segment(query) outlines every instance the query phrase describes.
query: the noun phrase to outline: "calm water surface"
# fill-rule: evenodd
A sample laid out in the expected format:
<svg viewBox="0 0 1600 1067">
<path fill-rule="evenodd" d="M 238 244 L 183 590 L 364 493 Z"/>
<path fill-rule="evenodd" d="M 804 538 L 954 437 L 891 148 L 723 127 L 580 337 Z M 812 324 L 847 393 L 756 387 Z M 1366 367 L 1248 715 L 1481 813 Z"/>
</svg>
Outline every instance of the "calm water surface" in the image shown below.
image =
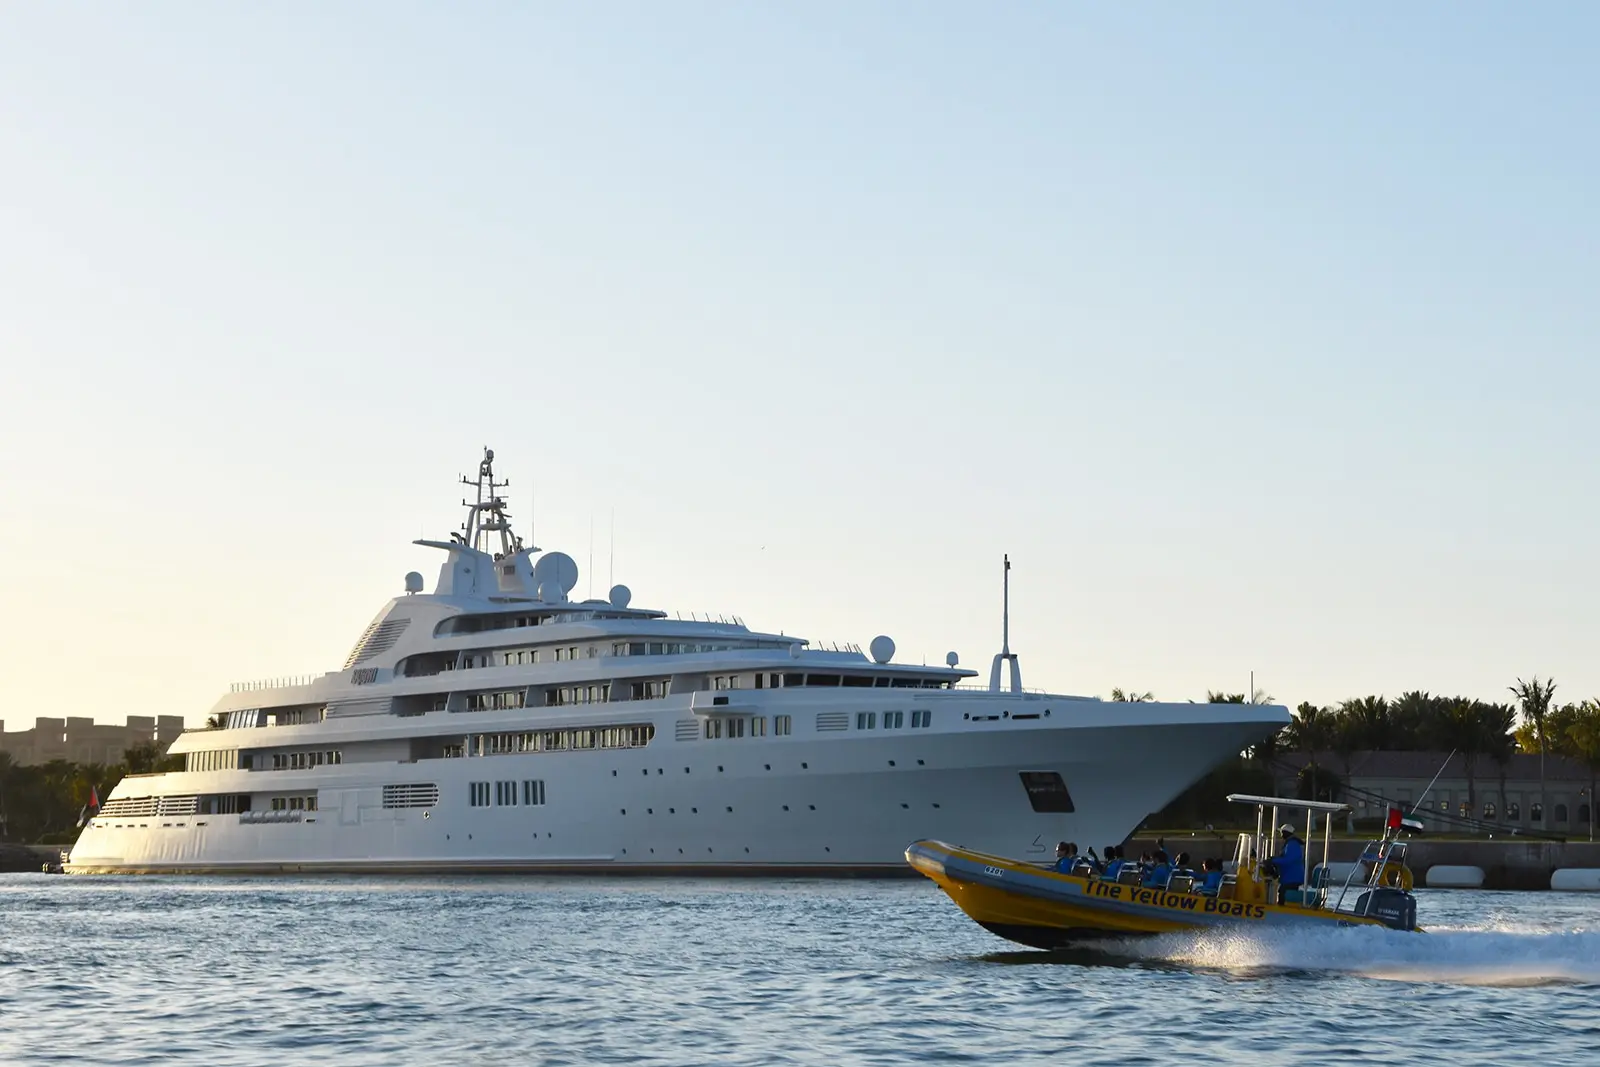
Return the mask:
<svg viewBox="0 0 1600 1067">
<path fill-rule="evenodd" d="M 1179 936 L 1055 954 L 1020 949 L 977 928 L 928 882 L 515 879 L 169 879 L 0 876 L 0 1063 L 203 1064 L 905 1064 L 930 1062 L 1120 1064 L 1600 1064 L 1600 898 L 1557 894 L 1419 893 L 1427 935 L 1344 930 L 1275 939 Z"/>
</svg>

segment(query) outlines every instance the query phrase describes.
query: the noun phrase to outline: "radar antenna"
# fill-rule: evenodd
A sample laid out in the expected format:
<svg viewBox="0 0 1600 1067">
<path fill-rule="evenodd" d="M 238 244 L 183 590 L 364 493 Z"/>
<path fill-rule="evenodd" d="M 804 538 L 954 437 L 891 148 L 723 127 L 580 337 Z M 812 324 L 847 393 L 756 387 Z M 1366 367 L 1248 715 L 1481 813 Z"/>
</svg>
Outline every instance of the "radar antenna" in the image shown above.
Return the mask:
<svg viewBox="0 0 1600 1067">
<path fill-rule="evenodd" d="M 452 539 L 474 549 L 490 553 L 496 560 L 524 551 L 523 543 L 512 527 L 509 511 L 498 491 L 509 486 L 509 481 L 495 481 L 492 468 L 495 453 L 486 446 L 476 480 L 464 476 L 460 479 L 462 484 L 475 487 L 475 500 L 469 503 L 464 497 L 461 504 L 469 510 L 460 534 L 452 535 Z M 498 533 L 498 552 L 494 545 L 494 537 Z"/>
<path fill-rule="evenodd" d="M 989 690 L 995 692 L 1002 691 L 1001 681 L 1003 665 L 1009 664 L 1010 682 L 1009 690 L 1014 693 L 1022 692 L 1019 663 L 1017 655 L 1009 650 L 1009 572 L 1011 568 L 1008 553 L 1004 557 L 1003 589 L 1002 650 L 993 658 L 989 686 Z"/>
</svg>

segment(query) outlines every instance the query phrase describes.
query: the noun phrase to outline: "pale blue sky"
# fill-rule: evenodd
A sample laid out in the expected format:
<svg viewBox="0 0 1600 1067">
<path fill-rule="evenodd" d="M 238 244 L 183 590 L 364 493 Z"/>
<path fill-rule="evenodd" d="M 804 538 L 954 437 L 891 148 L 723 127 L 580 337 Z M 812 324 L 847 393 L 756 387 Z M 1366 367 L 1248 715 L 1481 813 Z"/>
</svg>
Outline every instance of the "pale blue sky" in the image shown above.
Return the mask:
<svg viewBox="0 0 1600 1067">
<path fill-rule="evenodd" d="M 1134 685 L 1177 700 L 1257 681 L 1289 703 L 1416 687 L 1499 698 L 1519 674 L 1555 674 L 1559 698 L 1600 696 L 1596 474 L 1599 8 L 1588 4 L 1255 5 L 953 4 L 169 5 L 0 6 L 0 559 L 0 717 L 14 730 L 45 714 L 204 713 L 229 680 L 331 669 L 408 569 L 433 574 L 437 560 L 408 540 L 455 526 L 458 474 L 492 444 L 524 522 L 536 486 L 540 543 L 587 561 L 591 516 L 602 591 L 611 511 L 617 513 L 616 573 L 647 606 L 740 613 L 754 626 L 860 643 L 887 632 L 913 662 L 954 650 L 981 672 L 998 645 L 1000 553 L 1015 559 L 1013 638 L 1029 684 L 1082 693 Z"/>
</svg>

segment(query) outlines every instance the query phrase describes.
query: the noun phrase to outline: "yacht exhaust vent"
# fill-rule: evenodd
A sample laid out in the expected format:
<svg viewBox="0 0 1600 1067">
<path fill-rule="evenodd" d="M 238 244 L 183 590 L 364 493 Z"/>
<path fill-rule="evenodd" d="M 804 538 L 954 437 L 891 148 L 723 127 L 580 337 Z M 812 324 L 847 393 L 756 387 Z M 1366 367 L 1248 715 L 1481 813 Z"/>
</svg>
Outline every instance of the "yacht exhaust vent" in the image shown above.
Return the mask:
<svg viewBox="0 0 1600 1067">
<path fill-rule="evenodd" d="M 159 799 L 159 809 L 158 814 L 162 816 L 184 816 L 196 814 L 198 809 L 198 796 L 190 795 L 186 796 L 164 796 Z"/>
<path fill-rule="evenodd" d="M 701 729 L 697 719 L 681 719 L 676 721 L 675 730 L 675 741 L 692 741 L 700 739 Z"/>
<path fill-rule="evenodd" d="M 382 792 L 382 808 L 387 809 L 410 808 L 424 808 L 436 806 L 439 800 L 439 787 L 435 784 L 410 783 L 404 784 L 384 785 Z"/>
<path fill-rule="evenodd" d="M 849 712 L 838 711 L 840 712 L 822 712 L 817 714 L 816 721 L 816 731 L 843 731 L 849 728 Z"/>
<path fill-rule="evenodd" d="M 348 670 L 360 663 L 390 649 L 396 642 L 409 624 L 409 618 L 393 618 L 380 621 L 375 620 L 366 630 L 351 652 L 342 669 Z"/>
</svg>

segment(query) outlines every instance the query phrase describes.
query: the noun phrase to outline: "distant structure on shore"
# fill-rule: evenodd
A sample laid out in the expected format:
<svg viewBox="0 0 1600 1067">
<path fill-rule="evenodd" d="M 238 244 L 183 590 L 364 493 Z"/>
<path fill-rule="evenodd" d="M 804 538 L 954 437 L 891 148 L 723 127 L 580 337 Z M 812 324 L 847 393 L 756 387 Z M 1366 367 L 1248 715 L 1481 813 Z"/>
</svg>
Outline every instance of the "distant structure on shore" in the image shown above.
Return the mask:
<svg viewBox="0 0 1600 1067">
<path fill-rule="evenodd" d="M 1590 833 L 1594 812 L 1591 787 L 1595 774 L 1579 760 L 1553 754 L 1546 757 L 1541 795 L 1539 754 L 1515 753 L 1501 763 L 1483 755 L 1475 758 L 1470 780 L 1465 756 L 1437 751 L 1357 751 L 1345 756 L 1323 752 L 1318 762 L 1328 777 L 1339 779 L 1355 818 L 1380 818 L 1391 802 L 1409 812 L 1413 809 L 1429 831 L 1442 832 L 1465 829 L 1469 822 L 1478 831 L 1503 827 L 1505 832 L 1539 830 L 1562 834 Z M 1277 788 L 1291 795 L 1310 757 L 1302 751 L 1277 755 Z"/>
<path fill-rule="evenodd" d="M 164 715 L 159 717 L 145 716 L 129 716 L 125 725 L 102 724 L 86 717 L 38 717 L 32 730 L 6 732 L 4 720 L 0 720 L 0 752 L 8 753 L 16 765 L 37 765 L 59 759 L 78 764 L 116 764 L 122 762 L 125 750 L 138 745 L 154 742 L 163 752 L 184 730 L 183 716 Z"/>
</svg>

